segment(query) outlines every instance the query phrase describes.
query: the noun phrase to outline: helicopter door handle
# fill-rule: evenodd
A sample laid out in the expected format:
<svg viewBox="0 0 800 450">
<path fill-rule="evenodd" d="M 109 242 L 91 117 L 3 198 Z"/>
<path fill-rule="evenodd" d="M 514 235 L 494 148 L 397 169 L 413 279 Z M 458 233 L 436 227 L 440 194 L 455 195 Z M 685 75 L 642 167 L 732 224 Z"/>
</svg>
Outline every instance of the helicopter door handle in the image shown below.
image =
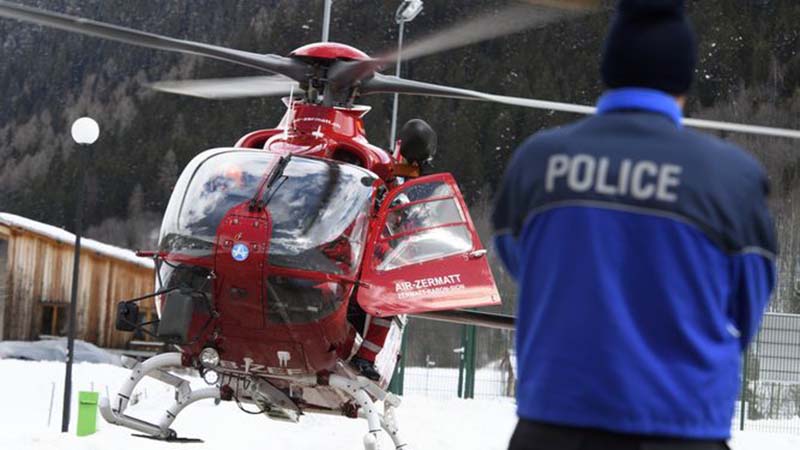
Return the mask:
<svg viewBox="0 0 800 450">
<path fill-rule="evenodd" d="M 478 259 L 483 257 L 487 254 L 487 250 L 485 249 L 480 249 L 482 250 L 477 250 L 470 253 L 469 254 L 469 258 L 472 259 Z"/>
</svg>

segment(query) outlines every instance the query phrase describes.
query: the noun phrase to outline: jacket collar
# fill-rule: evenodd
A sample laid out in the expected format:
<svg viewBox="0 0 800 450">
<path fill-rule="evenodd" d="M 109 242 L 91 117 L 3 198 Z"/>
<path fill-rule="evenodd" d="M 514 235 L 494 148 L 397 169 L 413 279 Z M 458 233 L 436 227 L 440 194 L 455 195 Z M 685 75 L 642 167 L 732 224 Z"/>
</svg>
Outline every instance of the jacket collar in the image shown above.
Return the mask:
<svg viewBox="0 0 800 450">
<path fill-rule="evenodd" d="M 682 128 L 682 121 L 683 115 L 681 109 L 673 97 L 668 94 L 657 90 L 642 88 L 622 88 L 608 91 L 598 100 L 597 109 L 599 114 L 605 114 L 613 111 L 626 110 L 640 110 L 657 113 L 668 117 L 678 128 Z"/>
</svg>

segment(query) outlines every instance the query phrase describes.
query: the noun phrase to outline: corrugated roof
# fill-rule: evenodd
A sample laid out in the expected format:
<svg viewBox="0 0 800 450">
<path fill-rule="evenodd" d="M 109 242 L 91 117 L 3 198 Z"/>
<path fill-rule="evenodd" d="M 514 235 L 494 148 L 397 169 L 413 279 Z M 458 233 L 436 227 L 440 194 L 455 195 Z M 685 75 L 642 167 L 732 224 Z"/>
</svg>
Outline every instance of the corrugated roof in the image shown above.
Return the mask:
<svg viewBox="0 0 800 450">
<path fill-rule="evenodd" d="M 0 224 L 5 225 L 9 227 L 22 229 L 50 238 L 56 241 L 71 245 L 74 245 L 75 235 L 72 233 L 60 228 L 42 223 L 13 214 L 0 212 Z M 154 269 L 154 263 L 152 259 L 139 257 L 132 251 L 100 242 L 92 239 L 82 238 L 81 243 L 82 248 L 112 258 L 129 262 L 150 269 Z"/>
</svg>

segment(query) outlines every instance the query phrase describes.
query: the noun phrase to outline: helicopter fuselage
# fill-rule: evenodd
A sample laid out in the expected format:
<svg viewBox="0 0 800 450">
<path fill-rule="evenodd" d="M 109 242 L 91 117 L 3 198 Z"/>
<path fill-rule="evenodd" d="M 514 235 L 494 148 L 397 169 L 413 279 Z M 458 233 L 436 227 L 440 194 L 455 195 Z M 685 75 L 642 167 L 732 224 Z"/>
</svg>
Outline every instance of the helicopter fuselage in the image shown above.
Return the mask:
<svg viewBox="0 0 800 450">
<path fill-rule="evenodd" d="M 362 119 L 368 108 L 338 108 L 288 101 L 289 109 L 278 128 L 256 131 L 241 138 L 233 148 L 210 150 L 197 156 L 182 173 L 166 211 L 161 233 L 159 290 L 179 289 L 159 297 L 160 337 L 181 346 L 185 365 L 231 377 L 267 377 L 276 387 L 290 389 L 292 377 L 324 376 L 350 357 L 361 333 L 348 321 L 348 308 L 357 301 L 356 312 L 388 317 L 417 312 L 499 304 L 499 298 L 481 246 L 456 183 L 448 173 L 413 179 L 414 167 L 404 162 L 398 150 L 394 155 L 367 142 Z M 377 363 L 383 388 L 389 383 L 399 351 L 403 321 L 396 320 Z M 202 355 L 211 349 L 216 356 L 210 364 Z"/>
</svg>

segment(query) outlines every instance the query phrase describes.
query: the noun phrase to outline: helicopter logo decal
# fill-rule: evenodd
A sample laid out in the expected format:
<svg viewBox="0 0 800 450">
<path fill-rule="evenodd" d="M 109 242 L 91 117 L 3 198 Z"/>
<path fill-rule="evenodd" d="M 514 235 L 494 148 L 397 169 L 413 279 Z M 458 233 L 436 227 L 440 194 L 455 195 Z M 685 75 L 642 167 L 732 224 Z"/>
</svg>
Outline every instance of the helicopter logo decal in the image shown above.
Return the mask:
<svg viewBox="0 0 800 450">
<path fill-rule="evenodd" d="M 242 243 L 237 243 L 239 244 L 234 245 L 231 251 L 231 255 L 233 259 L 239 262 L 245 261 L 249 256 L 249 249 L 247 245 Z"/>
</svg>

